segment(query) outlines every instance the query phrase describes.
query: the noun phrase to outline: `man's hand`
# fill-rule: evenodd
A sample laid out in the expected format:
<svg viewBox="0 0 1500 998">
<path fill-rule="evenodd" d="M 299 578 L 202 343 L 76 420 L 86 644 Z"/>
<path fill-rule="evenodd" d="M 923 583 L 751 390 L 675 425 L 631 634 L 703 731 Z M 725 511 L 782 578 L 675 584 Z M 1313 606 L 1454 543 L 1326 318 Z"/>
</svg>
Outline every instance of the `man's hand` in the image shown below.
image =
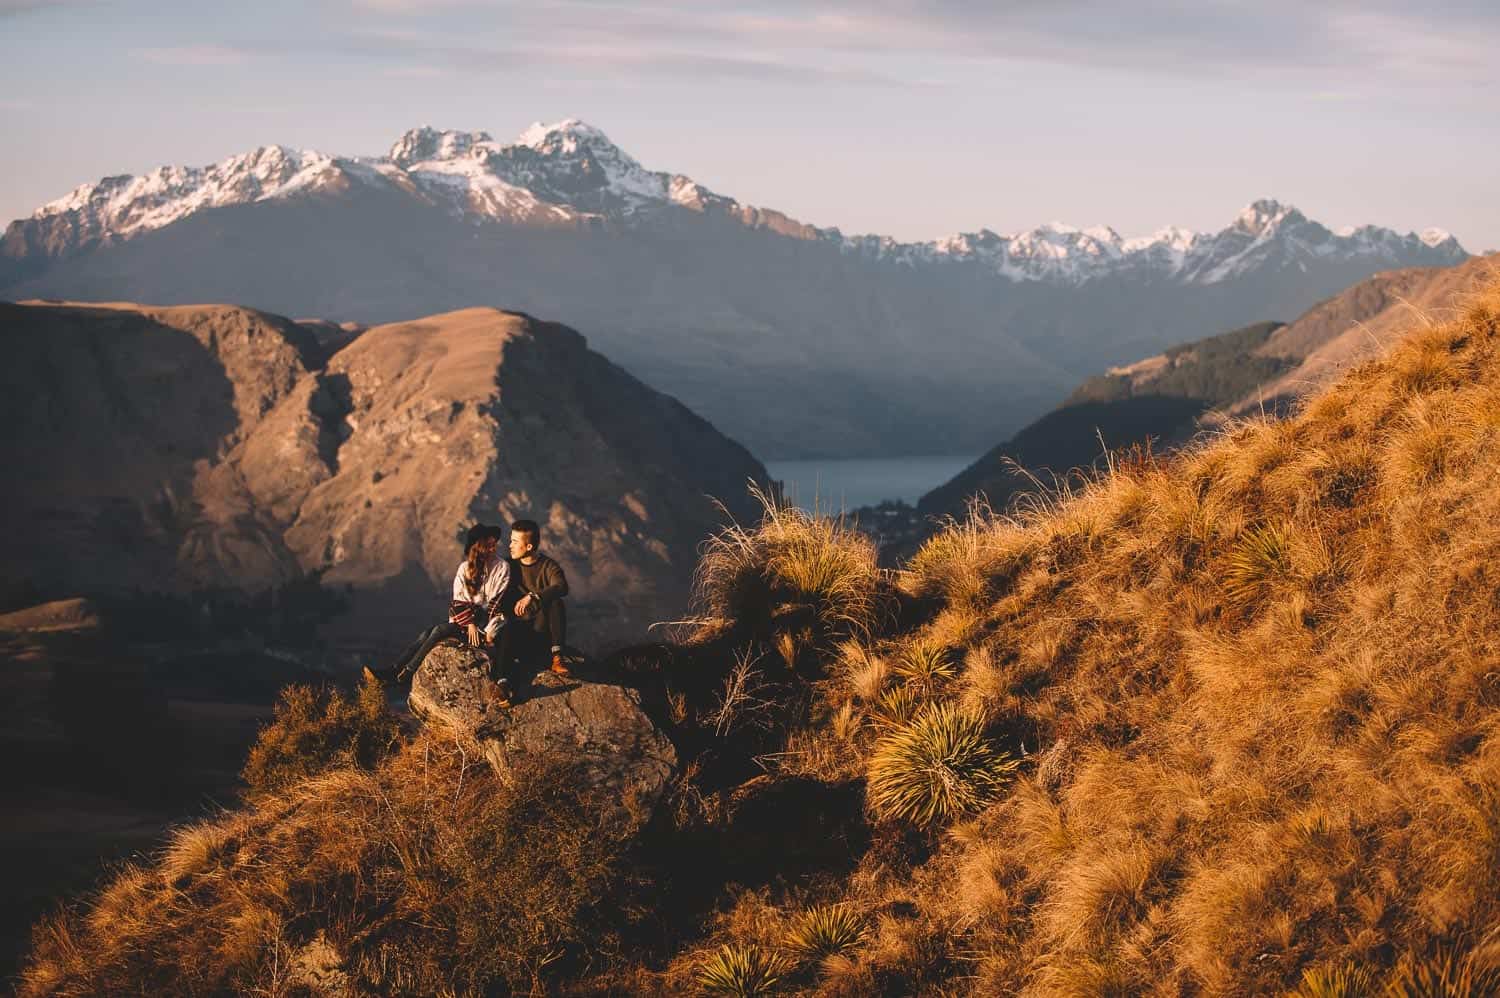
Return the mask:
<svg viewBox="0 0 1500 998">
<path fill-rule="evenodd" d="M 516 616 L 524 618 L 529 613 L 533 600 L 533 596 L 528 593 L 520 598 L 515 605 L 514 609 Z"/>
<path fill-rule="evenodd" d="M 467 638 L 469 646 L 479 647 L 481 643 L 481 634 L 479 629 L 476 624 L 472 623 L 467 625 Z"/>
</svg>

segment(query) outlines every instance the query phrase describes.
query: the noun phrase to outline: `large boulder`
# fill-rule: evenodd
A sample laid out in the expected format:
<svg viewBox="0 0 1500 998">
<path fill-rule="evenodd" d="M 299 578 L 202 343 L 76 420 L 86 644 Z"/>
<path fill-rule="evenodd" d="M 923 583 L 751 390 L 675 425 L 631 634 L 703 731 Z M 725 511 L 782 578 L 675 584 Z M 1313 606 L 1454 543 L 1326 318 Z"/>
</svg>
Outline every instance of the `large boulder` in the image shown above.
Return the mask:
<svg viewBox="0 0 1500 998">
<path fill-rule="evenodd" d="M 511 708 L 498 707 L 483 694 L 488 658 L 481 652 L 464 645 L 443 644 L 433 649 L 415 672 L 408 701 L 411 711 L 426 723 L 447 726 L 462 737 L 474 740 L 501 779 L 510 780 L 542 763 L 561 763 L 574 769 L 590 786 L 618 794 L 622 802 L 633 799 L 636 807 L 647 809 L 655 805 L 678 766 L 673 745 L 642 710 L 637 692 L 614 684 L 548 679 Z"/>
</svg>

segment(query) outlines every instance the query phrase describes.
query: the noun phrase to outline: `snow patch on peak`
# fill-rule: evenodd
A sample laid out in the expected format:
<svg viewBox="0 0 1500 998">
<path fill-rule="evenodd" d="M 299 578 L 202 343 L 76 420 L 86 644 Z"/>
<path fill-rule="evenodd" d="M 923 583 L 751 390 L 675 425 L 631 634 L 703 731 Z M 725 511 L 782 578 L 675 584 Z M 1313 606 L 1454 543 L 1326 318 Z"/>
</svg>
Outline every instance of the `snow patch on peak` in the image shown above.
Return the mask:
<svg viewBox="0 0 1500 998">
<path fill-rule="evenodd" d="M 403 167 L 419 162 L 456 159 L 470 154 L 475 147 L 494 142 L 488 132 L 468 132 L 453 130 L 437 130 L 427 125 L 406 131 L 392 146 L 387 158 L 392 162 Z"/>
<path fill-rule="evenodd" d="M 569 118 L 550 124 L 535 121 L 518 135 L 513 144 L 531 148 L 540 152 L 574 154 L 582 146 L 600 145 L 618 149 L 603 131 L 579 119 Z"/>
<path fill-rule="evenodd" d="M 1450 233 L 1443 229 L 1435 227 L 1423 229 L 1418 238 L 1423 244 L 1430 248 L 1436 248 L 1450 242 L 1456 243 L 1456 239 Z"/>
<path fill-rule="evenodd" d="M 335 181 L 351 163 L 315 151 L 270 144 L 205 167 L 160 166 L 139 176 L 117 175 L 77 187 L 64 197 L 42 205 L 30 217 L 41 222 L 67 215 L 75 244 L 106 243 L 165 226 L 203 209 L 281 198 Z"/>
<path fill-rule="evenodd" d="M 1283 204 L 1273 199 L 1263 198 L 1252 202 L 1239 212 L 1234 221 L 1233 226 L 1254 235 L 1259 235 L 1289 219 L 1302 217 L 1295 207 Z"/>
</svg>

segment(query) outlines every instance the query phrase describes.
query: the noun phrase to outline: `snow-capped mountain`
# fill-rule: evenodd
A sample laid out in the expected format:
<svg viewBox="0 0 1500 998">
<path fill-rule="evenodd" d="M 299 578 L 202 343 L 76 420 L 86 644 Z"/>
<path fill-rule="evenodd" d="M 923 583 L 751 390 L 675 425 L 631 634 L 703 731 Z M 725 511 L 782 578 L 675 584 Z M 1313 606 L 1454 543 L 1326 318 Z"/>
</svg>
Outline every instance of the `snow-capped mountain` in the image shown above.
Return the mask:
<svg viewBox="0 0 1500 998">
<path fill-rule="evenodd" d="M 591 124 L 570 118 L 553 124 L 533 123 L 508 145 L 495 141 L 489 133 L 415 128 L 398 138 L 384 158 L 342 157 L 270 145 L 205 168 L 163 167 L 139 177 L 117 176 L 82 186 L 11 226 L 36 229 L 25 242 L 60 257 L 90 245 L 104 245 L 171 224 L 199 210 L 344 188 L 353 183 L 397 188 L 470 221 L 570 226 L 592 220 L 623 220 L 668 205 L 703 211 L 712 206 L 749 221 L 757 211 L 714 193 L 684 175 L 648 170 Z M 918 266 L 973 262 L 1011 281 L 1043 281 L 1075 284 L 1115 273 L 1143 274 L 1190 283 L 1216 283 L 1261 266 L 1296 266 L 1315 259 L 1371 258 L 1396 266 L 1417 259 L 1434 264 L 1456 263 L 1468 255 L 1451 235 L 1438 229 L 1404 235 L 1371 225 L 1336 233 L 1275 200 L 1257 200 L 1218 233 L 1197 233 L 1170 226 L 1148 236 L 1125 239 L 1107 225 L 1081 229 L 1055 222 L 1006 236 L 984 229 L 923 243 L 905 243 L 875 235 L 846 236 L 837 228 L 802 227 L 806 236 L 834 244 L 843 252 L 868 259 Z"/>
<path fill-rule="evenodd" d="M 1072 385 L 1103 368 L 1258 320 L 1289 319 L 1377 270 L 1458 263 L 1465 251 L 1446 233 L 1401 234 L 1373 226 L 1335 232 L 1276 201 L 1256 201 L 1217 233 L 1171 228 L 1128 239 L 1106 225 L 1079 229 L 1056 222 L 1006 236 L 984 228 L 922 243 L 822 228 L 712 192 L 686 175 L 648 169 L 589 124 L 571 120 L 531 126 L 507 144 L 482 131 L 410 129 L 381 156 L 340 156 L 273 145 L 202 168 L 169 167 L 90 183 L 10 224 L 0 242 L 0 298 L 126 299 L 156 304 L 228 302 L 278 313 L 375 325 L 476 305 L 495 305 L 563 322 L 584 332 L 598 349 L 659 390 L 677 397 L 763 457 L 979 452 L 1056 404 Z"/>
</svg>

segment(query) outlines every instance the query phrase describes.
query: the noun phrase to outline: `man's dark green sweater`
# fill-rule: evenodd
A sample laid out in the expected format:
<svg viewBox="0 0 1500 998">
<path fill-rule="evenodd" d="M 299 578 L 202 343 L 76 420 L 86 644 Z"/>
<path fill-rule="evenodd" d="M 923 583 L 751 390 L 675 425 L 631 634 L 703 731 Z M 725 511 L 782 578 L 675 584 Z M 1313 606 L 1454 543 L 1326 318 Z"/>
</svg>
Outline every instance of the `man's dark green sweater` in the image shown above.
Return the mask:
<svg viewBox="0 0 1500 998">
<path fill-rule="evenodd" d="M 515 595 L 516 600 L 527 594 L 533 595 L 540 604 L 539 611 L 530 620 L 537 631 L 547 630 L 547 611 L 558 601 L 567 595 L 568 587 L 564 571 L 556 561 L 544 554 L 538 554 L 533 564 L 527 565 L 518 561 L 513 563 L 516 590 Z"/>
</svg>

